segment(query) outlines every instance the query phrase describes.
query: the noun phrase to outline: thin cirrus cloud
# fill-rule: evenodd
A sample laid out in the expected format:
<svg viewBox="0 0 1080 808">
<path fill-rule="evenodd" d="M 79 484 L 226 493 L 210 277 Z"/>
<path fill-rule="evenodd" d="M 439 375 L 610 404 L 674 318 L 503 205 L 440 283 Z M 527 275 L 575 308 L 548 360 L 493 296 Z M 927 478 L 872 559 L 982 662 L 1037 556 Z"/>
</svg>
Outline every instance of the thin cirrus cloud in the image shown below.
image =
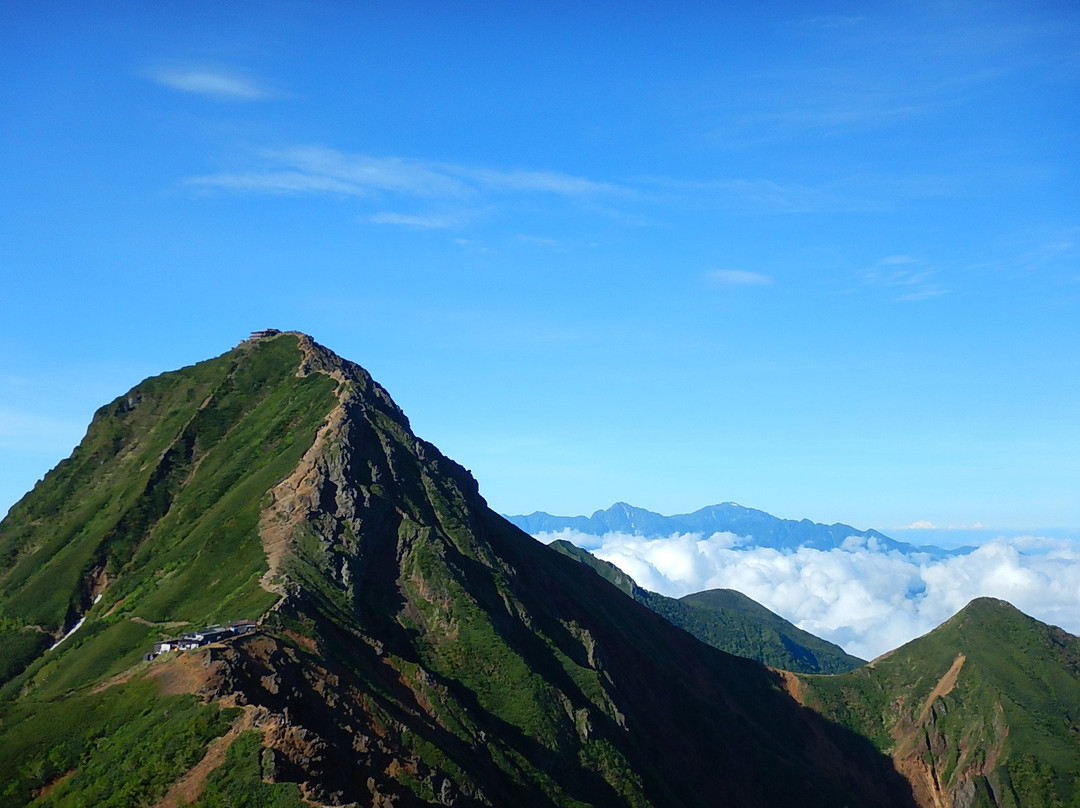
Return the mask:
<svg viewBox="0 0 1080 808">
<path fill-rule="evenodd" d="M 627 190 L 617 185 L 554 172 L 526 171 L 505 171 L 396 157 L 380 157 L 350 153 L 319 146 L 307 146 L 281 150 L 266 150 L 260 156 L 268 168 L 251 172 L 214 174 L 190 178 L 185 182 L 190 185 L 227 190 L 269 193 L 329 193 L 359 195 L 387 193 L 411 197 L 453 199 L 468 199 L 486 193 L 542 194 L 566 197 L 578 197 L 625 194 Z"/>
<path fill-rule="evenodd" d="M 706 273 L 705 278 L 710 285 L 721 288 L 732 287 L 758 286 L 769 285 L 773 282 L 770 276 L 754 272 L 742 270 L 714 270 Z"/>
<path fill-rule="evenodd" d="M 891 295 L 894 302 L 909 302 L 923 300 L 947 294 L 948 290 L 937 279 L 937 271 L 923 268 L 919 260 L 910 256 L 902 255 L 894 255 L 883 258 L 874 266 L 864 272 L 863 281 L 865 286 L 877 287 L 887 291 Z"/>
<path fill-rule="evenodd" d="M 267 86 L 241 73 L 220 68 L 198 67 L 166 67 L 149 70 L 146 76 L 159 84 L 182 92 L 225 100 L 249 101 L 273 98 L 277 93 Z"/>
<path fill-rule="evenodd" d="M 746 539 L 730 534 L 680 534 L 653 539 L 619 533 L 599 537 L 567 531 L 536 536 L 544 543 L 562 537 L 623 569 L 643 587 L 673 597 L 714 588 L 736 589 L 810 632 L 843 646 L 849 652 L 870 660 L 938 626 L 977 596 L 1001 597 L 1035 618 L 1080 633 L 1080 546 L 1073 540 L 1044 537 L 996 538 L 967 553 L 938 559 L 919 552 L 884 551 L 870 540 L 851 538 L 838 549 L 821 550 L 804 547 L 789 551 L 749 546 Z"/>
<path fill-rule="evenodd" d="M 188 178 L 184 183 L 189 186 L 228 191 L 282 195 L 297 194 L 350 195 L 365 195 L 369 192 L 361 186 L 338 178 L 295 171 L 284 170 L 259 173 L 221 173 L 209 176 Z"/>
<path fill-rule="evenodd" d="M 624 195 L 629 193 L 628 189 L 612 183 L 602 182 L 555 172 L 531 171 L 500 171 L 447 166 L 447 170 L 475 183 L 481 187 L 499 191 L 540 192 L 564 196 L 607 195 Z"/>
<path fill-rule="evenodd" d="M 188 187 L 247 194 L 366 196 L 391 195 L 428 201 L 447 200 L 454 202 L 539 197 L 587 204 L 592 211 L 639 225 L 642 220 L 631 211 L 658 201 L 694 207 L 720 208 L 751 213 L 785 214 L 876 209 L 881 206 L 862 195 L 769 180 L 730 179 L 710 181 L 686 181 L 646 175 L 618 183 L 547 170 L 508 170 L 395 156 L 378 156 L 344 151 L 317 144 L 280 149 L 264 149 L 255 155 L 258 164 L 254 169 L 193 176 L 182 181 Z"/>
<path fill-rule="evenodd" d="M 442 229 L 454 227 L 462 223 L 461 217 L 437 214 L 427 215 L 420 215 L 383 212 L 367 217 L 367 221 L 377 224 L 394 225 L 417 229 Z"/>
<path fill-rule="evenodd" d="M 345 151 L 317 144 L 256 151 L 251 169 L 193 176 L 181 181 L 187 187 L 210 191 L 259 195 L 275 195 L 398 198 L 395 207 L 405 207 L 406 213 L 394 213 L 378 220 L 369 215 L 362 220 L 382 224 L 424 225 L 419 222 L 404 222 L 393 217 L 407 215 L 428 220 L 441 211 L 408 210 L 408 201 L 501 206 L 528 198 L 561 201 L 587 208 L 590 212 L 632 226 L 656 224 L 644 211 L 673 207 L 770 215 L 797 215 L 809 213 L 885 210 L 896 189 L 871 179 L 848 187 L 832 184 L 814 186 L 763 179 L 728 178 L 715 180 L 689 181 L 649 175 L 611 181 L 546 170 L 504 169 L 396 156 L 380 156 Z M 770 282 L 764 276 L 714 277 L 719 285 L 759 285 Z M 475 220 L 468 214 L 456 214 L 452 223 L 445 217 L 435 217 L 441 227 L 461 226 Z M 930 296 L 941 292 L 928 287 L 901 289 L 897 294 Z M 908 195 L 919 195 L 919 189 L 908 189 Z"/>
<path fill-rule="evenodd" d="M 230 172 L 192 177 L 185 181 L 186 185 L 210 189 L 261 194 L 293 194 L 366 196 L 378 193 L 391 193 L 414 197 L 466 197 L 473 191 L 467 185 L 422 163 L 398 158 L 378 158 L 361 155 L 352 155 L 319 147 L 305 147 L 262 152 L 260 156 L 271 166 L 266 169 L 248 172 Z"/>
</svg>

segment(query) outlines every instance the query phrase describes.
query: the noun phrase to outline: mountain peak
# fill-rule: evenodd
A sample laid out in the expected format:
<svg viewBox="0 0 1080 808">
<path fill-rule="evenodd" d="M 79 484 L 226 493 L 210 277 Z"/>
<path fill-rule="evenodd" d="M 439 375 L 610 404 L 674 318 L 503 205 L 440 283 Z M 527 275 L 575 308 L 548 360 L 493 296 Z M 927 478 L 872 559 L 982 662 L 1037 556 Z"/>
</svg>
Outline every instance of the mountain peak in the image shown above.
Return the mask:
<svg viewBox="0 0 1080 808">
<path fill-rule="evenodd" d="M 219 357 L 147 380 L 98 413 L 82 444 L 0 523 L 0 678 L 8 680 L 0 700 L 0 770 L 17 773 L 0 804 L 26 804 L 48 787 L 55 802 L 101 803 L 100 794 L 138 794 L 149 805 L 164 799 L 167 786 L 196 766 L 213 738 L 229 759 L 204 784 L 220 805 L 238 788 L 259 804 L 363 804 L 688 806 L 717 793 L 736 804 L 785 806 L 910 805 L 898 775 L 859 739 L 803 710 L 777 688 L 776 675 L 755 663 L 707 647 L 600 580 L 592 571 L 537 542 L 489 510 L 469 472 L 414 435 L 403 413 L 367 372 L 297 331 L 255 337 Z M 204 627 L 257 620 L 258 630 L 201 648 L 142 659 L 156 642 Z M 71 638 L 48 650 L 60 633 Z"/>
<path fill-rule="evenodd" d="M 374 380 L 368 371 L 355 362 L 343 358 L 304 332 L 296 331 L 279 331 L 267 329 L 273 333 L 268 336 L 248 339 L 248 343 L 269 339 L 294 338 L 301 357 L 297 367 L 297 375 L 301 377 L 314 373 L 320 373 L 330 377 L 342 384 L 337 391 L 339 401 L 358 401 L 368 396 L 373 397 L 369 404 L 376 404 L 383 409 L 405 428 L 410 429 L 408 419 L 386 390 Z"/>
<path fill-rule="evenodd" d="M 995 642 L 1010 642 L 1016 632 L 1024 633 L 1044 627 L 1054 631 L 1062 631 L 1056 627 L 1050 627 L 1031 617 L 1012 604 L 1002 599 L 984 596 L 975 598 L 932 633 L 939 632 L 951 642 L 968 642 L 985 648 L 991 653 Z"/>
<path fill-rule="evenodd" d="M 957 616 L 976 613 L 997 614 L 1021 614 L 1023 613 L 1012 604 L 1005 600 L 987 596 L 981 596 L 973 599 L 959 612 Z"/>
</svg>

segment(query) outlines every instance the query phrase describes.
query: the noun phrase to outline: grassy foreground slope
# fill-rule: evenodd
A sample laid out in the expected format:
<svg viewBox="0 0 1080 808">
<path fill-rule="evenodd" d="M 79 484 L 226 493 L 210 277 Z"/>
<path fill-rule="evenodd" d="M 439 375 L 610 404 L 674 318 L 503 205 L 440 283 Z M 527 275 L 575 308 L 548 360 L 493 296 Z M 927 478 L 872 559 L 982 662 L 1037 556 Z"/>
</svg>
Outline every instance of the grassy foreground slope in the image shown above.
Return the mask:
<svg viewBox="0 0 1080 808">
<path fill-rule="evenodd" d="M 980 597 L 935 630 L 853 672 L 838 676 L 799 676 L 792 688 L 804 703 L 869 738 L 893 760 L 914 785 L 920 804 L 981 808 L 999 805 L 1003 808 L 1075 808 L 1080 805 L 1080 638 L 1028 617 L 1004 601 Z"/>
<path fill-rule="evenodd" d="M 774 667 L 801 673 L 837 673 L 852 670 L 866 662 L 847 653 L 842 648 L 801 629 L 735 590 L 709 590 L 675 599 L 642 588 L 629 576 L 617 567 L 562 539 L 551 542 L 550 547 L 592 568 L 603 578 L 636 600 L 712 647 Z"/>
</svg>

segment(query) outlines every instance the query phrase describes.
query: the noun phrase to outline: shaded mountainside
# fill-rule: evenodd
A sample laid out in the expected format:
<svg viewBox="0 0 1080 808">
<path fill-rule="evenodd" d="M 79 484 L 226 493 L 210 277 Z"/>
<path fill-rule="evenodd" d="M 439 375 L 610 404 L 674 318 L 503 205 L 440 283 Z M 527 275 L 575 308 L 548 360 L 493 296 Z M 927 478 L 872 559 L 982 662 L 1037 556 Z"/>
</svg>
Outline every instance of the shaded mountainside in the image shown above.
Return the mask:
<svg viewBox="0 0 1080 808">
<path fill-rule="evenodd" d="M 981 597 L 935 630 L 851 673 L 832 677 L 802 676 L 789 678 L 792 692 L 803 702 L 873 740 L 878 747 L 894 758 L 897 768 L 911 780 L 921 805 L 966 808 L 1053 806 L 1073 808 L 1080 805 L 1080 638 L 1024 615 L 1006 602 Z"/>
<path fill-rule="evenodd" d="M 702 508 L 689 514 L 666 516 L 624 503 L 617 503 L 606 510 L 598 510 L 591 516 L 555 516 L 541 511 L 526 515 L 510 515 L 507 519 L 531 535 L 569 530 L 595 536 L 602 536 L 609 533 L 623 533 L 651 538 L 667 537 L 677 533 L 694 533 L 708 536 L 718 533 L 730 533 L 748 540 L 745 546 L 788 550 L 804 547 L 827 550 L 840 547 L 854 538 L 883 551 L 918 552 L 937 558 L 971 551 L 971 546 L 949 550 L 930 545 L 917 546 L 895 540 L 875 530 L 860 530 L 845 524 L 824 525 L 807 519 L 798 520 L 782 519 L 762 511 L 727 502 Z"/>
<path fill-rule="evenodd" d="M 742 634 L 741 644 L 738 639 L 731 653 L 748 656 L 744 651 L 763 647 L 771 650 L 761 662 L 773 666 L 804 673 L 837 673 L 847 671 L 863 665 L 866 661 L 847 653 L 839 646 L 801 629 L 738 591 L 727 589 L 717 589 L 689 594 L 679 599 L 680 603 L 689 608 L 703 626 L 702 630 L 691 632 L 706 642 L 719 648 L 719 638 L 731 633 Z"/>
<path fill-rule="evenodd" d="M 863 660 L 848 654 L 838 646 L 800 629 L 755 601 L 734 590 L 709 590 L 675 599 L 641 588 L 632 578 L 615 566 L 564 540 L 555 540 L 550 547 L 591 567 L 602 577 L 639 602 L 709 645 L 729 653 L 755 660 L 770 666 L 800 673 L 836 673 L 848 671 L 865 664 Z"/>
<path fill-rule="evenodd" d="M 97 413 L 82 444 L 0 522 L 0 666 L 6 682 L 0 692 L 0 805 L 302 805 L 342 805 L 913 806 L 910 787 L 867 740 L 797 704 L 776 672 L 704 645 L 597 579 L 590 569 L 542 545 L 488 509 L 469 473 L 413 434 L 404 415 L 366 372 L 297 333 L 245 342 L 221 357 L 148 380 Z M 153 641 L 211 623 L 257 618 L 259 630 L 193 650 L 142 659 Z"/>
</svg>

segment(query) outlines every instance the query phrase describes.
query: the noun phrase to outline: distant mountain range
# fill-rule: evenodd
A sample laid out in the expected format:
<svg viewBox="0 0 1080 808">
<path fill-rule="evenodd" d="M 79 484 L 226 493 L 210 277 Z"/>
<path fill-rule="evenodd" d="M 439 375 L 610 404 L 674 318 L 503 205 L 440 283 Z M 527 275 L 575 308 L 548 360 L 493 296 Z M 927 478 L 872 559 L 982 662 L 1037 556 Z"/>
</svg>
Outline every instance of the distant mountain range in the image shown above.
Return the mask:
<svg viewBox="0 0 1080 808">
<path fill-rule="evenodd" d="M 538 511 L 527 515 L 506 515 L 507 519 L 530 535 L 561 532 L 567 530 L 593 536 L 602 536 L 609 533 L 624 533 L 651 538 L 667 537 L 677 533 L 695 533 L 707 536 L 717 533 L 729 533 L 747 539 L 746 546 L 791 550 L 803 547 L 824 550 L 836 549 L 853 538 L 863 540 L 870 548 L 907 553 L 924 553 L 933 558 L 941 558 L 971 551 L 970 546 L 949 550 L 931 545 L 915 545 L 895 540 L 876 530 L 860 530 L 845 524 L 824 525 L 807 519 L 798 520 L 782 519 L 761 511 L 729 502 L 708 506 L 688 514 L 666 516 L 620 502 L 605 510 L 598 510 L 590 516 L 557 516 Z"/>
</svg>

